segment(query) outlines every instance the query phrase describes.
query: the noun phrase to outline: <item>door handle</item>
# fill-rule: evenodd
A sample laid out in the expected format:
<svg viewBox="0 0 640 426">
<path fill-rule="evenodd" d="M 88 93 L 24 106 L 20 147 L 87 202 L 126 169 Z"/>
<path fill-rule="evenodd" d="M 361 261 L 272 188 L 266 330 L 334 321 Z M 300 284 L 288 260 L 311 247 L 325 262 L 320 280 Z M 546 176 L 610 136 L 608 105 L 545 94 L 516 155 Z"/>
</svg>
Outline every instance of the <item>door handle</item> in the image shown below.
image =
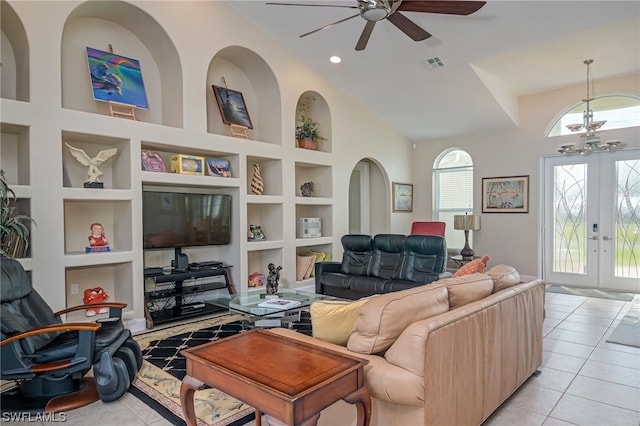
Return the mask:
<svg viewBox="0 0 640 426">
<path fill-rule="evenodd" d="M 608 236 L 604 236 L 601 238 L 605 241 L 608 241 L 610 238 Z"/>
<path fill-rule="evenodd" d="M 596 240 L 597 242 L 598 238 L 597 236 L 595 236 L 591 237 L 592 240 Z"/>
</svg>

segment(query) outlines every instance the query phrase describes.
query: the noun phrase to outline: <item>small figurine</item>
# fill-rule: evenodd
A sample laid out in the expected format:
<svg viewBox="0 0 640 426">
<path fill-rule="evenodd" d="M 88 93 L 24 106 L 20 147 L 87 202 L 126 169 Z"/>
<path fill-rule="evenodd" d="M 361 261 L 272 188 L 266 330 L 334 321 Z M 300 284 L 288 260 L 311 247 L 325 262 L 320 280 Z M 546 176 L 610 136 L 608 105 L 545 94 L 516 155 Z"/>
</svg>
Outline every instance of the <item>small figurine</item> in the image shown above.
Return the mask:
<svg viewBox="0 0 640 426">
<path fill-rule="evenodd" d="M 269 263 L 268 266 L 269 274 L 267 278 L 266 293 L 269 295 L 273 295 L 277 294 L 280 276 L 280 271 L 283 267 L 281 266 L 276 267 L 273 263 Z"/>
<path fill-rule="evenodd" d="M 302 196 L 305 197 L 312 197 L 314 192 L 314 183 L 311 181 L 302 184 L 300 188 Z"/>
<path fill-rule="evenodd" d="M 87 181 L 85 184 L 86 187 L 97 187 L 102 188 L 100 178 L 103 174 L 97 167 L 118 153 L 118 148 L 113 148 L 100 151 L 94 158 L 89 157 L 83 149 L 76 148 L 66 143 L 65 144 L 68 148 L 75 159 L 84 166 L 88 166 Z"/>
<path fill-rule="evenodd" d="M 262 241 L 266 239 L 264 233 L 261 228 L 261 225 L 256 225 L 250 224 L 249 226 L 248 237 L 248 241 Z"/>
<path fill-rule="evenodd" d="M 91 233 L 88 238 L 91 247 L 97 247 L 108 246 L 109 243 L 105 236 L 104 229 L 102 223 L 92 223 L 90 227 Z"/>
<path fill-rule="evenodd" d="M 103 289 L 99 287 L 92 288 L 84 290 L 84 294 L 83 303 L 86 305 L 103 303 L 109 296 L 107 292 Z M 94 308 L 86 309 L 86 316 L 94 316 L 98 314 L 103 314 L 108 312 L 108 308 L 103 307 L 101 308 Z"/>
</svg>

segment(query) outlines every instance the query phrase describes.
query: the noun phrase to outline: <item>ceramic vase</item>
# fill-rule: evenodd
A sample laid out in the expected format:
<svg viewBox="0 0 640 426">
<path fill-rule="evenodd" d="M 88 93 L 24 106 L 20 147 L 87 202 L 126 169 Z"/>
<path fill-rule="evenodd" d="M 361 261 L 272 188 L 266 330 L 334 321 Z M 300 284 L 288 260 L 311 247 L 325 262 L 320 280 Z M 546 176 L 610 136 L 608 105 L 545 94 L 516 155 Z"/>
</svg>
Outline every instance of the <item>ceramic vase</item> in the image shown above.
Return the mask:
<svg viewBox="0 0 640 426">
<path fill-rule="evenodd" d="M 264 191 L 264 184 L 261 175 L 260 171 L 261 165 L 259 164 L 253 164 L 253 170 L 254 168 L 253 175 L 251 181 L 251 193 L 258 195 L 262 195 Z"/>
</svg>

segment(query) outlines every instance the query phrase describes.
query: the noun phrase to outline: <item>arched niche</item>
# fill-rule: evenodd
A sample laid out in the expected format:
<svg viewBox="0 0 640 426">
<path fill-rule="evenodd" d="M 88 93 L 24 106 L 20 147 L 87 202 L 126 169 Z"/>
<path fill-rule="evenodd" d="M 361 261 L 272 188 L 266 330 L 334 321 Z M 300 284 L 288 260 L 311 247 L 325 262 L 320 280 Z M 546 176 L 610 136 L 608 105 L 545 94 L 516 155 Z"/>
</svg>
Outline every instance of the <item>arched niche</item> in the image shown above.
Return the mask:
<svg viewBox="0 0 640 426">
<path fill-rule="evenodd" d="M 301 113 L 304 108 L 305 102 L 308 106 L 308 113 L 314 122 L 318 123 L 320 134 L 324 139 L 318 141 L 318 151 L 328 152 L 332 151 L 331 135 L 332 135 L 332 125 L 330 110 L 327 102 L 324 97 L 317 92 L 309 90 L 302 93 L 298 99 L 296 110 L 295 124 L 297 128 L 301 120 Z M 295 140 L 295 133 L 293 139 Z"/>
<path fill-rule="evenodd" d="M 1 63 L 0 74 L 1 79 L 0 83 L 0 96 L 6 99 L 10 99 L 27 102 L 30 100 L 29 67 L 29 48 L 25 30 L 23 24 L 12 7 L 5 1 L 0 1 L 0 8 L 1 43 L 0 48 L 0 58 Z"/>
<path fill-rule="evenodd" d="M 66 20 L 63 33 L 61 57 L 62 71 L 62 107 L 76 110 L 109 115 L 108 103 L 94 100 L 86 55 L 86 46 L 108 52 L 111 45 L 115 54 L 135 59 L 139 61 L 149 106 L 148 110 L 136 110 L 137 120 L 175 127 L 183 127 L 183 78 L 178 53 L 173 43 L 162 27 L 148 14 L 135 6 L 124 2 L 87 2 L 76 7 Z"/>
<path fill-rule="evenodd" d="M 253 128 L 247 130 L 249 139 L 277 144 L 281 144 L 282 139 L 281 122 L 281 102 L 279 86 L 273 72 L 267 63 L 256 53 L 244 47 L 238 46 L 229 46 L 219 51 L 211 61 L 207 72 L 206 85 L 207 95 L 206 99 L 207 111 L 207 131 L 214 134 L 229 135 L 229 126 L 222 121 L 220 110 L 213 91 L 212 85 L 223 87 L 241 93 Z"/>
<path fill-rule="evenodd" d="M 390 184 L 387 172 L 377 160 L 370 158 L 363 158 L 353 167 L 349 183 L 349 233 L 362 233 L 372 235 L 388 232 L 390 221 Z"/>
</svg>

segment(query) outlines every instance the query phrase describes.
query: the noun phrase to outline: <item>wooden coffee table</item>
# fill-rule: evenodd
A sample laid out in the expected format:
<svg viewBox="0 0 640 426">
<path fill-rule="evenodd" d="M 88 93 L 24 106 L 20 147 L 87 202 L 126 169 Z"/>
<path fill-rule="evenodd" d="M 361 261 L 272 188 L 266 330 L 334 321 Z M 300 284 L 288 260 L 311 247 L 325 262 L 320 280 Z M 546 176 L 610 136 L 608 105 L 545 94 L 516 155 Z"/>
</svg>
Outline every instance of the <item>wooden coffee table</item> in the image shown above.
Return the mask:
<svg viewBox="0 0 640 426">
<path fill-rule="evenodd" d="M 182 382 L 180 393 L 181 403 L 188 426 L 196 426 L 196 417 L 194 407 L 194 392 L 206 384 L 222 391 L 256 408 L 256 425 L 261 426 L 261 412 L 289 425 L 314 425 L 320 415 L 320 411 L 341 399 L 356 405 L 358 425 L 368 426 L 370 420 L 371 408 L 370 396 L 364 385 L 364 367 L 368 361 L 304 342 L 297 341 L 262 329 L 255 329 L 180 352 L 186 357 L 186 375 Z"/>
</svg>

